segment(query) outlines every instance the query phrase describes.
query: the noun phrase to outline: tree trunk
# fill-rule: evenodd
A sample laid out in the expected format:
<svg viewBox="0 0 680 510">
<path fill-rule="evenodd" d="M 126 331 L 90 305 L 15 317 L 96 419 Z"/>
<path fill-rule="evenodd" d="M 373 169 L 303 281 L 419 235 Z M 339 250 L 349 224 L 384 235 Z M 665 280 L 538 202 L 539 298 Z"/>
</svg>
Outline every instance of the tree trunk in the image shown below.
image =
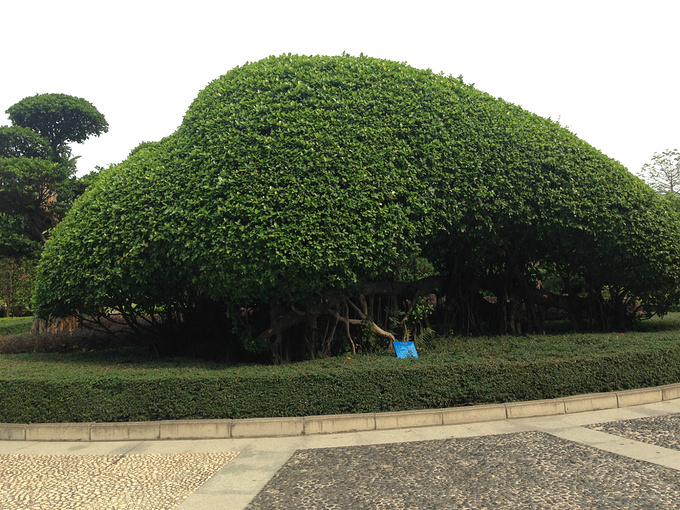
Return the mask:
<svg viewBox="0 0 680 510">
<path fill-rule="evenodd" d="M 51 317 L 47 319 L 34 318 L 31 327 L 31 334 L 41 334 L 48 333 L 52 334 L 62 332 L 71 332 L 78 328 L 79 326 L 78 318 L 74 316 L 63 318 L 55 318 Z"/>
</svg>

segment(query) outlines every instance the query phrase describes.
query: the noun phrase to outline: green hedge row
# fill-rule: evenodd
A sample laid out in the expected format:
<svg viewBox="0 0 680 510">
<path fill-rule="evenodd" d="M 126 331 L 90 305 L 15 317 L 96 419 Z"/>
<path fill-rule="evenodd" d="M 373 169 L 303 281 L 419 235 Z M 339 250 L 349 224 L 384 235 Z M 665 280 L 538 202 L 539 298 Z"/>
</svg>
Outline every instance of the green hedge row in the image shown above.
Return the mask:
<svg viewBox="0 0 680 510">
<path fill-rule="evenodd" d="M 106 378 L 83 370 L 83 374 L 70 377 L 21 378 L 3 377 L 0 381 L 0 423 L 132 421 L 223 418 L 275 417 L 409 410 L 552 398 L 578 394 L 647 387 L 680 382 L 680 346 L 676 347 L 598 357 L 575 357 L 569 360 L 547 359 L 524 361 L 506 361 L 444 362 L 445 355 L 433 355 L 419 359 L 399 360 L 388 357 L 360 357 L 346 363 L 317 363 L 302 369 L 281 367 L 274 370 L 207 370 L 182 376 L 180 369 L 171 373 L 151 370 L 131 377 L 117 372 Z"/>
</svg>

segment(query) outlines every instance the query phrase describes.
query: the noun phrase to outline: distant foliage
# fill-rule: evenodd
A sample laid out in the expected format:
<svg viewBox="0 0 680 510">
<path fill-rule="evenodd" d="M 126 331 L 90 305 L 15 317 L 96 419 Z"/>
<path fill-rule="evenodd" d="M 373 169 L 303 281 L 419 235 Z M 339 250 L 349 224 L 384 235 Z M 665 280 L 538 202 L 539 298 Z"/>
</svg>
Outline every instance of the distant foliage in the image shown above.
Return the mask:
<svg viewBox="0 0 680 510">
<path fill-rule="evenodd" d="M 71 152 L 69 143 L 82 143 L 91 136 L 97 136 L 108 131 L 108 124 L 103 115 L 90 103 L 84 99 L 62 94 L 39 94 L 25 98 L 8 108 L 6 112 L 14 125 L 29 128 L 40 135 L 43 139 L 48 141 L 55 159 L 69 159 Z"/>
<path fill-rule="evenodd" d="M 22 157 L 44 159 L 51 159 L 53 155 L 49 142 L 36 132 L 29 128 L 18 126 L 0 126 L 0 157 L 17 158 Z"/>
<path fill-rule="evenodd" d="M 92 135 L 98 135 L 108 130 L 108 123 L 92 104 L 82 99 L 62 94 L 40 94 L 25 98 L 6 109 L 13 126 L 0 126 L 0 315 L 24 315 L 30 313 L 30 298 L 34 268 L 51 229 L 55 227 L 71 206 L 75 198 L 83 193 L 88 181 L 75 178 L 77 157 L 72 156 L 70 143 L 83 141 Z"/>
<path fill-rule="evenodd" d="M 37 260 L 27 257 L 19 259 L 10 257 L 0 257 L 0 317 L 13 317 L 30 315 L 30 306 L 33 278 Z"/>
<path fill-rule="evenodd" d="M 83 193 L 84 185 L 75 178 L 77 156 L 73 157 L 69 144 L 84 141 L 91 136 L 97 136 L 108 130 L 108 124 L 102 114 L 90 103 L 83 99 L 63 94 L 37 94 L 23 99 L 6 110 L 13 126 L 0 126 L 0 214 L 13 216 L 22 220 L 28 228 L 29 240 L 43 244 L 49 235 L 48 231 L 56 225 L 70 207 L 74 198 Z M 13 235 L 20 236 L 25 228 L 13 229 Z M 3 251 L 0 254 L 9 255 L 17 250 Z M 4 247 L 0 242 L 0 251 Z"/>
<path fill-rule="evenodd" d="M 438 327 L 468 332 L 522 332 L 542 330 L 545 308 L 566 309 L 575 328 L 604 330 L 629 328 L 640 314 L 663 313 L 680 298 L 680 214 L 639 179 L 563 127 L 480 91 L 460 80 L 369 57 L 304 57 L 284 55 L 237 67 L 205 88 L 190 107 L 178 131 L 159 142 L 142 144 L 122 163 L 103 172 L 54 232 L 39 267 L 34 307 L 41 316 L 79 313 L 96 321 L 114 311 L 130 324 L 155 331 L 158 347 L 195 344 L 196 335 L 215 340 L 208 349 L 236 358 L 250 351 L 268 350 L 275 361 L 367 348 L 361 329 L 385 341 Z M 425 297 L 432 307 L 426 315 L 413 312 Z M 540 288 L 544 278 L 556 282 L 549 290 Z"/>
<path fill-rule="evenodd" d="M 680 151 L 677 149 L 654 154 L 651 162 L 642 166 L 641 176 L 649 182 L 650 186 L 658 192 L 662 194 L 676 199 L 680 198 Z"/>
</svg>

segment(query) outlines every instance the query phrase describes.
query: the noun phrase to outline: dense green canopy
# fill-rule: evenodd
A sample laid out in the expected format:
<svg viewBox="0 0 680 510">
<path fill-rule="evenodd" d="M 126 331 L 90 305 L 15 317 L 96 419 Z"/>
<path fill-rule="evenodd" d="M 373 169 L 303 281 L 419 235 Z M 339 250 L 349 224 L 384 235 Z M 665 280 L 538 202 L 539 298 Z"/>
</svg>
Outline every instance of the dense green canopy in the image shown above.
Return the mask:
<svg viewBox="0 0 680 510">
<path fill-rule="evenodd" d="M 14 216 L 13 225 L 18 218 L 27 225 L 30 238 L 21 243 L 26 247 L 45 242 L 50 230 L 57 224 L 76 196 L 81 195 L 85 185 L 75 178 L 77 157 L 73 157 L 69 143 L 83 141 L 92 135 L 98 135 L 108 130 L 108 124 L 102 114 L 90 103 L 83 99 L 63 94 L 41 94 L 25 98 L 8 108 L 6 112 L 14 126 L 0 126 L 0 214 Z M 6 243 L 0 243 L 0 254 L 15 256 L 23 250 L 7 249 Z M 12 232 L 13 236 L 20 235 L 27 230 L 22 228 Z"/>
<path fill-rule="evenodd" d="M 74 142 L 79 143 L 83 142 L 92 135 L 97 136 L 108 131 L 108 124 L 103 115 L 90 103 L 84 99 L 64 94 L 38 94 L 23 99 L 5 110 L 14 125 L 29 128 L 38 133 L 49 142 L 54 157 L 63 156 L 67 158 L 70 154 L 70 149 L 67 144 Z"/>
<path fill-rule="evenodd" d="M 641 302 L 647 312 L 662 312 L 677 300 L 680 287 L 680 216 L 637 177 L 561 126 L 480 91 L 458 79 L 388 61 L 362 57 L 305 57 L 284 55 L 236 67 L 201 91 L 176 132 L 160 142 L 141 146 L 122 164 L 105 171 L 55 230 L 40 265 L 34 304 L 38 315 L 103 315 L 115 309 L 132 322 L 183 322 L 201 311 L 232 318 L 234 340 L 254 348 L 270 339 L 277 345 L 306 338 L 308 355 L 330 344 L 337 325 L 350 337 L 360 324 L 388 339 L 412 315 L 419 296 L 438 294 L 438 312 L 457 328 L 519 332 L 542 327 L 543 310 L 551 305 L 569 310 L 576 327 L 625 327 Z"/>
</svg>

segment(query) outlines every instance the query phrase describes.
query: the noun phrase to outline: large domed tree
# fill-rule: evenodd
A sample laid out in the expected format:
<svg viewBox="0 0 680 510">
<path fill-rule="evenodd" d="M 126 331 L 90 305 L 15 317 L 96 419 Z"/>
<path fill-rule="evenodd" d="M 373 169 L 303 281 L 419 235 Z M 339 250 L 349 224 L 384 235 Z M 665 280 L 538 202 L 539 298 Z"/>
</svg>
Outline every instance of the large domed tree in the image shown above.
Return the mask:
<svg viewBox="0 0 680 510">
<path fill-rule="evenodd" d="M 144 324 L 160 330 L 198 323 L 236 349 L 271 349 L 275 359 L 289 359 L 332 350 L 334 338 L 343 337 L 356 350 L 360 329 L 382 339 L 407 334 L 411 325 L 431 313 L 436 294 L 438 315 L 448 312 L 447 323 L 466 330 L 518 332 L 542 328 L 543 309 L 557 305 L 570 311 L 575 327 L 606 329 L 628 327 L 643 303 L 646 313 L 663 312 L 677 299 L 680 286 L 680 216 L 626 169 L 558 125 L 454 79 L 393 62 L 363 57 L 305 57 L 282 55 L 233 69 L 200 92 L 177 131 L 156 144 L 146 144 L 117 166 L 105 171 L 55 230 L 42 258 L 34 301 L 36 312 L 43 315 L 80 314 L 94 319 L 116 313 L 136 327 Z M 548 275 L 561 282 L 548 292 L 539 283 Z"/>
</svg>

